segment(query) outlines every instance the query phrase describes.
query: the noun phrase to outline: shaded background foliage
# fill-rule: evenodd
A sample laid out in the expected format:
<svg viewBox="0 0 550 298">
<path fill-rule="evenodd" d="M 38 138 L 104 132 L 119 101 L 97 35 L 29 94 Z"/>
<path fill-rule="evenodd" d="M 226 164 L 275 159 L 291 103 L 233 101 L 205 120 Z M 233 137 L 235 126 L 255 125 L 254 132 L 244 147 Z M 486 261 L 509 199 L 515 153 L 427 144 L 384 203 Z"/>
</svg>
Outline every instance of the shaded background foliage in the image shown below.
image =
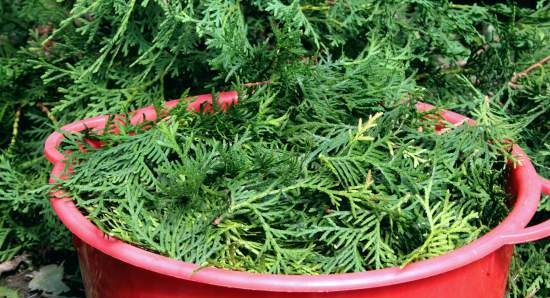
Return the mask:
<svg viewBox="0 0 550 298">
<path fill-rule="evenodd" d="M 467 114 L 479 105 L 479 94 L 498 102 L 511 120 L 524 126 L 520 142 L 534 161 L 541 175 L 550 176 L 549 113 L 550 100 L 548 64 L 519 79 L 516 87 L 508 84 L 513 75 L 550 54 L 550 10 L 548 1 L 488 1 L 484 2 L 432 0 L 384 1 L 233 1 L 225 0 L 191 1 L 132 0 L 128 1 L 98 0 L 52 1 L 0 0 L 0 262 L 24 252 L 34 253 L 37 264 L 47 252 L 70 250 L 70 237 L 56 219 L 48 205 L 46 183 L 50 165 L 42 158 L 42 142 L 51 131 L 74 120 L 105 113 L 117 113 L 179 97 L 188 89 L 191 94 L 232 89 L 233 83 L 270 80 L 274 74 L 283 74 L 276 80 L 289 85 L 288 92 L 293 92 L 303 70 L 290 63 L 297 58 L 315 61 L 322 55 L 355 58 L 371 40 L 382 40 L 395 46 L 409 49 L 408 73 L 422 89 L 419 98 Z M 548 239 L 537 243 L 519 246 L 511 273 L 510 297 L 530 296 L 547 297 L 549 290 Z M 535 221 L 548 218 L 550 204 L 546 196 Z"/>
</svg>

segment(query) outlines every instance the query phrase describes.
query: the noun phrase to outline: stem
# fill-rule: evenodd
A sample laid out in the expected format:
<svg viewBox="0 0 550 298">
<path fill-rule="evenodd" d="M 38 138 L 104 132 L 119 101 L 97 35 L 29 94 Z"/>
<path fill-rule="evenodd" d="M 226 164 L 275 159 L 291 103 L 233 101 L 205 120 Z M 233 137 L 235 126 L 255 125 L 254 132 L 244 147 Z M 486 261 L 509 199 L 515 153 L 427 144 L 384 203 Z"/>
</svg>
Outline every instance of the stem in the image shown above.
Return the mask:
<svg viewBox="0 0 550 298">
<path fill-rule="evenodd" d="M 251 206 L 251 204 L 264 197 L 277 194 L 286 192 L 292 190 L 305 187 L 304 183 L 303 182 L 299 182 L 299 183 L 278 189 L 272 190 L 267 190 L 263 192 L 250 197 L 245 200 L 238 203 L 232 206 L 230 206 L 230 212 L 237 210 L 246 206 Z"/>
<path fill-rule="evenodd" d="M 20 168 L 25 169 L 33 165 L 38 162 L 40 162 L 45 159 L 44 158 L 43 156 L 39 156 L 39 157 L 34 158 L 30 160 L 24 162 L 19 165 Z"/>
<path fill-rule="evenodd" d="M 22 109 L 18 108 L 15 114 L 12 129 L 12 135 L 9 146 L 7 150 L 7 155 L 11 155 L 11 153 L 16 142 L 19 130 L 19 123 L 21 115 L 21 110 Z"/>
<path fill-rule="evenodd" d="M 473 54 L 475 55 L 473 56 L 478 56 L 480 55 L 486 51 L 490 48 L 490 45 L 489 44 L 485 44 Z"/>
<path fill-rule="evenodd" d="M 472 6 L 471 5 L 459 4 L 450 3 L 449 6 L 450 8 L 457 9 L 467 10 L 472 8 Z"/>
<path fill-rule="evenodd" d="M 511 88 L 516 89 L 520 87 L 520 85 L 516 84 L 517 80 L 520 78 L 525 77 L 529 75 L 529 73 L 538 68 L 541 67 L 549 61 L 550 61 L 550 55 L 547 56 L 531 65 L 522 71 L 518 73 L 514 74 L 514 75 L 510 80 L 508 84 Z"/>
<path fill-rule="evenodd" d="M 48 118 L 52 123 L 53 124 L 57 126 L 57 120 L 55 117 L 46 106 L 41 102 L 39 102 L 35 105 L 40 108 L 40 110 L 46 114 Z"/>
<path fill-rule="evenodd" d="M 254 82 L 244 83 L 243 86 L 247 88 L 261 86 L 265 85 L 269 85 L 273 83 L 271 80 L 267 80 L 269 81 Z"/>
<path fill-rule="evenodd" d="M 328 5 L 314 6 L 316 5 L 303 5 L 299 8 L 303 11 L 325 11 L 330 9 L 331 7 Z"/>
<path fill-rule="evenodd" d="M 100 1 L 95 1 L 86 8 L 78 12 L 72 11 L 73 14 L 63 21 L 61 22 L 61 26 L 57 29 L 53 31 L 51 35 L 46 38 L 42 43 L 41 45 L 43 46 L 49 42 L 55 37 L 59 34 L 59 32 L 66 28 L 67 27 L 72 24 L 73 20 L 74 20 L 84 15 L 93 9 L 100 4 Z"/>
</svg>

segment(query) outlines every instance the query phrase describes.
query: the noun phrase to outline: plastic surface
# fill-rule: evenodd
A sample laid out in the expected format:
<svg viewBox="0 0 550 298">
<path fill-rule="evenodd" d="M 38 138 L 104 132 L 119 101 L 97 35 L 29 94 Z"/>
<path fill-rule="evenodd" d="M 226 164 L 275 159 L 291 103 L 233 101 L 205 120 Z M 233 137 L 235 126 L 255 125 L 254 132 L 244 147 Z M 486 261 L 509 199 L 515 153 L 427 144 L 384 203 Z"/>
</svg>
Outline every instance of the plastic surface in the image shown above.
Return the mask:
<svg viewBox="0 0 550 298">
<path fill-rule="evenodd" d="M 517 145 L 513 145 L 512 151 L 520 161 L 520 166 L 511 167 L 509 183 L 511 192 L 516 195 L 515 205 L 509 215 L 496 227 L 487 234 L 466 246 L 438 257 L 410 264 L 404 268 L 395 267 L 356 273 L 321 275 L 282 275 L 249 273 L 213 268 L 200 268 L 195 264 L 174 260 L 146 251 L 105 235 L 79 212 L 72 200 L 59 191 L 52 195 L 51 204 L 61 220 L 74 235 L 80 263 L 88 297 L 136 297 L 157 298 L 180 297 L 204 298 L 209 297 L 420 297 L 503 297 L 513 248 L 513 244 L 541 239 L 550 235 L 550 220 L 532 227 L 525 228 L 537 209 L 542 191 L 549 193 L 550 187 L 549 181 L 539 177 L 529 159 Z M 64 136 L 56 131 L 46 140 L 45 155 L 54 165 L 49 182 L 60 176 L 64 167 L 64 156 L 56 149 Z M 101 116 L 80 121 L 64 126 L 62 130 L 75 132 L 90 128 L 103 130 L 109 116 Z M 153 120 L 157 117 L 155 108 L 147 107 L 134 112 L 130 122 L 134 124 L 146 119 Z M 441 111 L 441 116 L 447 121 L 456 125 L 473 120 L 449 111 Z M 218 101 L 222 109 L 237 102 L 237 92 L 220 93 Z M 188 107 L 192 110 L 200 110 L 200 105 L 207 104 L 202 110 L 208 110 L 213 98 L 209 95 L 202 95 L 196 98 L 200 103 Z M 431 105 L 419 103 L 416 108 L 422 112 L 432 109 Z M 167 107 L 174 107 L 176 100 L 165 103 Z"/>
</svg>

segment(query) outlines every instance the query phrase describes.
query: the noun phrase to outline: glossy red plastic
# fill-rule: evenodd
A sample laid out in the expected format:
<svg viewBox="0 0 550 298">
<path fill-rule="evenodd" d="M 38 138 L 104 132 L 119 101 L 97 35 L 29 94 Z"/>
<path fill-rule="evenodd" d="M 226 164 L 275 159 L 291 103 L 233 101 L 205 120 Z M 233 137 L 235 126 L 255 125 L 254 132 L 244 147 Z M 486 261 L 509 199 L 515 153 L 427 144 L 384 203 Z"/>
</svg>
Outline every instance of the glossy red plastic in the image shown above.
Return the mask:
<svg viewBox="0 0 550 298">
<path fill-rule="evenodd" d="M 517 145 L 513 145 L 513 152 L 521 162 L 517 167 L 511 165 L 509 183 L 511 192 L 516 198 L 514 206 L 509 214 L 498 226 L 482 237 L 459 249 L 431 259 L 410 264 L 403 268 L 395 267 L 356 273 L 317 275 L 288 275 L 260 274 L 213 268 L 202 268 L 198 265 L 171 259 L 139 248 L 105 235 L 79 211 L 72 200 L 59 191 L 52 195 L 51 204 L 60 219 L 74 235 L 74 244 L 77 250 L 88 298 L 168 298 L 177 297 L 200 298 L 226 297 L 231 298 L 260 297 L 264 298 L 309 297 L 353 298 L 358 297 L 413 297 L 428 298 L 433 297 L 460 298 L 465 297 L 502 298 L 504 294 L 514 244 L 537 240 L 550 235 L 550 220 L 531 227 L 525 228 L 536 211 L 542 192 L 550 193 L 550 181 L 540 177 L 526 155 Z M 50 182 L 60 176 L 65 165 L 65 157 L 57 149 L 63 137 L 62 133 L 54 132 L 45 142 L 45 155 L 54 164 Z M 77 132 L 86 129 L 104 129 L 109 116 L 101 116 L 67 124 L 61 131 Z M 134 125 L 144 119 L 153 120 L 158 116 L 152 106 L 135 111 L 130 121 Z M 456 125 L 473 120 L 449 111 L 439 112 L 445 120 Z M 219 102 L 222 107 L 237 102 L 237 92 L 220 93 Z M 198 111 L 201 104 L 213 102 L 211 95 L 200 95 L 189 109 Z M 430 104 L 419 103 L 416 108 L 422 112 L 432 109 Z M 176 106 L 177 100 L 166 102 L 168 108 Z"/>
</svg>

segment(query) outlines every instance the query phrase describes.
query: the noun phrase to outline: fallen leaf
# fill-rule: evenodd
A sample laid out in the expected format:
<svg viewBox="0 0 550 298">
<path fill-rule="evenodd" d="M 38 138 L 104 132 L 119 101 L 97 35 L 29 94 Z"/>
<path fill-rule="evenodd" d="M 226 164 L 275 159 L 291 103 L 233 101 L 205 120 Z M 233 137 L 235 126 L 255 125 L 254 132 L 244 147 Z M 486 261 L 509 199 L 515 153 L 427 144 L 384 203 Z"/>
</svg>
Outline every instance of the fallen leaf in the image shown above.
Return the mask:
<svg viewBox="0 0 550 298">
<path fill-rule="evenodd" d="M 40 268 L 39 270 L 29 284 L 29 289 L 34 290 L 39 290 L 55 295 L 57 295 L 70 290 L 68 286 L 62 282 L 63 276 L 63 266 L 59 266 L 54 264 L 51 264 Z"/>
</svg>

